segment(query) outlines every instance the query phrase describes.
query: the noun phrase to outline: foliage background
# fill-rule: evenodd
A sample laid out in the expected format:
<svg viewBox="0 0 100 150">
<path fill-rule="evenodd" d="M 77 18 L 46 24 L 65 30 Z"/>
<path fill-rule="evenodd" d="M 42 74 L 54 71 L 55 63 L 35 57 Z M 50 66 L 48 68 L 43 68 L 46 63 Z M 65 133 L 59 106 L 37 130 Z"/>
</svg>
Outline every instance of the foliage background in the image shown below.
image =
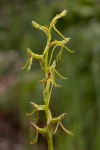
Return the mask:
<svg viewBox="0 0 100 150">
<path fill-rule="evenodd" d="M 29 141 L 34 135 L 33 129 L 30 129 L 29 122 L 30 120 L 24 114 L 32 110 L 29 103 L 31 101 L 42 103 L 42 94 L 41 92 L 42 88 L 37 81 L 43 78 L 43 74 L 40 69 L 38 63 L 34 61 L 33 66 L 31 71 L 27 73 L 27 72 L 21 70 L 21 68 L 27 60 L 26 48 L 28 47 L 35 52 L 41 53 L 45 45 L 46 39 L 45 35 L 40 31 L 35 31 L 31 26 L 31 21 L 33 20 L 37 21 L 40 25 L 48 25 L 53 16 L 65 9 L 67 9 L 69 14 L 58 22 L 57 27 L 64 35 L 71 38 L 70 42 L 68 46 L 71 49 L 77 51 L 73 54 L 64 51 L 61 62 L 57 64 L 58 69 L 63 75 L 68 76 L 68 80 L 64 81 L 57 79 L 58 83 L 62 84 L 64 86 L 58 89 L 54 89 L 52 96 L 51 103 L 51 109 L 54 116 L 56 116 L 64 112 L 68 112 L 64 123 L 67 127 L 73 131 L 75 135 L 71 136 L 67 135 L 60 129 L 54 137 L 55 150 L 68 150 L 66 149 L 75 150 L 100 150 L 100 1 L 98 0 L 28 0 L 0 0 L 0 149 L 4 150 L 8 150 L 12 149 L 19 150 L 32 149 L 36 150 L 40 149 L 47 150 L 46 140 L 39 135 L 39 140 L 38 144 L 34 145 L 29 145 Z M 41 114 L 40 117 L 41 118 L 39 124 L 43 127 L 44 115 L 45 114 Z M 53 39 L 60 39 L 53 31 Z"/>
</svg>

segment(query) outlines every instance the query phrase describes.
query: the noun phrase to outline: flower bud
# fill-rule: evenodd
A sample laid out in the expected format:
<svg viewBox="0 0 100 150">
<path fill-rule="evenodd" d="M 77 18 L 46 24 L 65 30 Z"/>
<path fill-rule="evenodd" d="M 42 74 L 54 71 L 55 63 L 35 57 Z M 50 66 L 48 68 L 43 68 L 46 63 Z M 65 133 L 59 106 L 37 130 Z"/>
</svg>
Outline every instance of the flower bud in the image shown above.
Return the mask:
<svg viewBox="0 0 100 150">
<path fill-rule="evenodd" d="M 61 13 L 56 15 L 51 22 L 50 25 L 53 26 L 57 23 L 58 19 L 64 17 L 66 15 L 67 11 L 65 10 Z"/>
<path fill-rule="evenodd" d="M 58 14 L 62 17 L 66 16 L 67 11 L 65 10 L 60 14 Z"/>
<path fill-rule="evenodd" d="M 40 25 L 34 21 L 32 21 L 32 25 L 35 29 L 39 29 Z"/>
</svg>

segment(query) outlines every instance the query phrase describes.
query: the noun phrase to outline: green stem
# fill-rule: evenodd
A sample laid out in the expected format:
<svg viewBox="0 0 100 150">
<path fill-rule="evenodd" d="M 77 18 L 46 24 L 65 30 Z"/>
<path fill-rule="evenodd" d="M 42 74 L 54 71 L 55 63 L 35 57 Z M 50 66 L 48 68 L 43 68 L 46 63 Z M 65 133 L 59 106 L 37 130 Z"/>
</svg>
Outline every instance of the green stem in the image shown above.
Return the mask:
<svg viewBox="0 0 100 150">
<path fill-rule="evenodd" d="M 45 64 L 44 68 L 45 72 L 45 77 L 48 78 L 48 59 L 49 47 L 51 39 L 51 35 L 50 30 L 51 32 L 51 28 L 50 26 L 48 33 L 47 43 L 46 47 L 44 51 L 45 59 Z M 45 105 L 45 110 L 47 121 L 47 125 L 51 120 L 52 118 L 51 113 L 49 107 L 50 93 L 51 95 L 50 90 L 49 88 L 48 91 L 44 93 Z M 50 129 L 49 128 L 46 135 L 48 144 L 48 150 L 53 150 L 53 139 L 52 130 Z M 46 86 L 45 84 L 44 88 L 45 90 L 45 86 Z"/>
<path fill-rule="evenodd" d="M 47 137 L 48 145 L 48 150 L 53 150 L 53 140 L 52 131 L 49 131 L 48 134 L 48 139 Z"/>
<path fill-rule="evenodd" d="M 47 43 L 46 47 L 44 51 L 45 59 L 45 68 L 44 66 L 45 73 L 45 77 L 48 78 L 48 59 L 49 47 L 51 39 L 51 32 L 50 34 L 51 28 L 49 28 L 48 33 Z M 49 116 L 50 118 L 49 104 L 49 95 L 50 89 L 48 89 L 48 90 L 45 94 L 44 92 L 45 104 L 45 109 L 47 121 L 48 123 L 50 120 Z M 44 87 L 45 89 L 45 86 Z"/>
</svg>

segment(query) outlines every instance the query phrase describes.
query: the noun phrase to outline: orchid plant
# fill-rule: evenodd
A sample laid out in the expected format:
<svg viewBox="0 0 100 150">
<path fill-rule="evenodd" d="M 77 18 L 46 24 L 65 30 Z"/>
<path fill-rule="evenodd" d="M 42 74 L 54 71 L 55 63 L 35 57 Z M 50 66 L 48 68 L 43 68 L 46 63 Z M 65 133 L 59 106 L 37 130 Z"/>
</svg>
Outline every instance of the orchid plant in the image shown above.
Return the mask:
<svg viewBox="0 0 100 150">
<path fill-rule="evenodd" d="M 44 105 L 39 105 L 32 102 L 29 103 L 33 106 L 33 110 L 31 113 L 27 113 L 28 116 L 34 114 L 36 111 L 38 115 L 39 110 L 40 111 L 45 111 L 47 121 L 44 127 L 42 128 L 37 125 L 37 123 L 39 119 L 39 114 L 34 122 L 30 122 L 36 133 L 36 135 L 34 139 L 32 139 L 30 143 L 33 144 L 37 142 L 38 138 L 38 134 L 42 134 L 47 140 L 48 146 L 48 150 L 53 150 L 53 135 L 56 133 L 59 126 L 67 133 L 71 135 L 73 135 L 73 133 L 65 128 L 63 124 L 62 123 L 63 118 L 65 117 L 66 113 L 64 113 L 57 117 L 52 117 L 52 114 L 49 107 L 51 95 L 53 87 L 61 87 L 60 85 L 56 83 L 56 75 L 63 79 L 68 79 L 64 77 L 56 70 L 56 62 L 57 64 L 58 60 L 61 60 L 63 48 L 69 52 L 73 53 L 75 51 L 70 50 L 66 45 L 70 39 L 65 37 L 59 32 L 55 26 L 58 20 L 66 15 L 66 10 L 64 10 L 64 11 L 59 14 L 58 14 L 53 18 L 48 27 L 47 26 L 43 26 L 39 24 L 34 21 L 32 21 L 32 24 L 33 28 L 42 30 L 46 35 L 47 37 L 47 42 L 43 52 L 41 55 L 39 54 L 34 53 L 33 51 L 28 48 L 27 49 L 27 54 L 29 55 L 29 59 L 23 68 L 24 70 L 25 68 L 28 72 L 31 68 L 33 59 L 39 60 L 41 69 L 44 71 L 44 75 L 45 77 L 39 81 L 42 85 L 43 83 L 43 93 Z M 53 29 L 61 36 L 62 40 L 60 41 L 56 40 L 52 40 L 51 31 Z M 55 60 L 53 59 L 54 53 L 57 47 L 60 47 L 60 50 L 57 55 Z"/>
</svg>

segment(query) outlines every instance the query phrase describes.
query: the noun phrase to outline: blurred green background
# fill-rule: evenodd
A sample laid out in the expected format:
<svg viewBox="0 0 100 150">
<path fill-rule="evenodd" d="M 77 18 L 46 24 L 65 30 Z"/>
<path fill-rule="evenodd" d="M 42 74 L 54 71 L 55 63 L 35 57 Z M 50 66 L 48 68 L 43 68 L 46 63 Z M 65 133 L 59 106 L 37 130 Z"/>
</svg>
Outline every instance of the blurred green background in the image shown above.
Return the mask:
<svg viewBox="0 0 100 150">
<path fill-rule="evenodd" d="M 100 150 L 100 1 L 98 0 L 12 0 L 0 0 L 0 150 L 47 150 L 47 144 L 44 138 L 40 135 L 38 143 L 34 145 L 30 145 L 29 142 L 34 136 L 34 132 L 29 123 L 32 118 L 27 118 L 25 113 L 33 110 L 28 102 L 32 101 L 39 104 L 43 104 L 42 88 L 37 81 L 43 78 L 43 73 L 40 69 L 37 61 L 33 61 L 32 70 L 27 73 L 20 69 L 28 59 L 26 51 L 27 46 L 35 52 L 41 53 L 45 45 L 46 39 L 45 35 L 40 31 L 35 31 L 31 25 L 31 21 L 34 20 L 42 25 L 48 25 L 52 18 L 57 14 L 61 12 L 65 9 L 68 11 L 67 16 L 58 21 L 57 28 L 67 37 L 71 37 L 68 47 L 76 52 L 72 54 L 63 50 L 62 61 L 59 61 L 57 65 L 58 71 L 69 79 L 63 81 L 58 77 L 56 82 L 64 86 L 62 88 L 54 89 L 51 100 L 50 106 L 53 116 L 61 115 L 61 113 L 68 112 L 63 122 L 68 129 L 73 131 L 74 136 L 67 135 L 60 129 L 54 137 L 54 144 L 55 150 Z M 44 120 L 44 114 L 41 114 L 39 123 L 42 127 Z M 53 38 L 57 39 L 61 38 L 53 31 Z"/>
</svg>

